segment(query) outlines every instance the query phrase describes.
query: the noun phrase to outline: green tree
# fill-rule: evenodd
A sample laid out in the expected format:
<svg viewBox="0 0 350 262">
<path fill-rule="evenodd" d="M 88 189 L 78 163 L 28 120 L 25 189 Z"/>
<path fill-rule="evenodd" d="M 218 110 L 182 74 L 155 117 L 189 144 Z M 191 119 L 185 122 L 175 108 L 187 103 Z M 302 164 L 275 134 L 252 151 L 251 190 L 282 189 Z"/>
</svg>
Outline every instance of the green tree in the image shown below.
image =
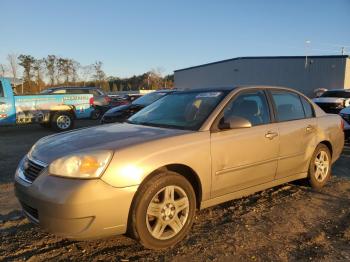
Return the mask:
<svg viewBox="0 0 350 262">
<path fill-rule="evenodd" d="M 20 60 L 19 65 L 22 66 L 24 69 L 24 81 L 30 82 L 32 78 L 32 73 L 33 65 L 35 61 L 35 59 L 33 56 L 29 55 L 27 55 L 21 54 L 18 58 L 19 62 Z"/>
</svg>

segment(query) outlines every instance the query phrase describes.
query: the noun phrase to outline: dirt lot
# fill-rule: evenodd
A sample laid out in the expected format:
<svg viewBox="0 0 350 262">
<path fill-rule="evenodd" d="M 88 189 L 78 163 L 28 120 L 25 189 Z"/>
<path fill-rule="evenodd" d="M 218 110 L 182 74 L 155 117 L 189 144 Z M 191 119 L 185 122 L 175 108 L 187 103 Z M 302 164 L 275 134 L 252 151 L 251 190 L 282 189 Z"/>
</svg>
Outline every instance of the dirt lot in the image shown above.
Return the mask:
<svg viewBox="0 0 350 262">
<path fill-rule="evenodd" d="M 294 260 L 341 261 L 350 260 L 350 146 L 346 147 L 341 158 L 334 166 L 332 180 L 325 188 L 317 192 L 300 183 L 288 184 L 261 192 L 249 197 L 233 201 L 198 212 L 192 231 L 184 241 L 172 249 L 156 252 L 145 249 L 134 241 L 122 236 L 87 242 L 75 242 L 49 235 L 30 223 L 24 218 L 14 197 L 12 184 L 14 171 L 20 158 L 27 152 L 35 141 L 43 136 L 50 134 L 47 130 L 35 126 L 0 129 L 0 256 L 0 260 L 29 260 L 33 261 L 86 260 L 166 260 L 185 261 L 222 260 L 231 261 Z M 81 121 L 78 126 L 86 126 L 96 124 L 91 121 Z"/>
</svg>

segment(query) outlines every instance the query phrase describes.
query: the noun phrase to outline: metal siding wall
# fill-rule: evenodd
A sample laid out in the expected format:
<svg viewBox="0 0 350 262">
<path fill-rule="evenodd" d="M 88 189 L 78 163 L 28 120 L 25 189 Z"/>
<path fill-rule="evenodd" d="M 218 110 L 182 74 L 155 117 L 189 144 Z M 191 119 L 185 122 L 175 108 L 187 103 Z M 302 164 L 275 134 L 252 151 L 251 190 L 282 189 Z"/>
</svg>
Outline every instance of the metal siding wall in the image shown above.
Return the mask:
<svg viewBox="0 0 350 262">
<path fill-rule="evenodd" d="M 324 88 L 331 89 L 344 87 L 345 58 L 309 58 L 307 68 L 305 68 L 305 59 L 295 58 L 280 59 L 275 58 L 271 59 L 261 59 L 239 59 L 175 72 L 175 87 L 188 89 L 243 85 L 265 85 L 284 86 L 296 89 L 309 96 L 313 96 L 313 91 L 317 88 Z"/>
<path fill-rule="evenodd" d="M 345 72 L 344 87 L 344 88 L 349 89 L 350 89 L 350 58 L 347 58 L 346 61 Z"/>
</svg>

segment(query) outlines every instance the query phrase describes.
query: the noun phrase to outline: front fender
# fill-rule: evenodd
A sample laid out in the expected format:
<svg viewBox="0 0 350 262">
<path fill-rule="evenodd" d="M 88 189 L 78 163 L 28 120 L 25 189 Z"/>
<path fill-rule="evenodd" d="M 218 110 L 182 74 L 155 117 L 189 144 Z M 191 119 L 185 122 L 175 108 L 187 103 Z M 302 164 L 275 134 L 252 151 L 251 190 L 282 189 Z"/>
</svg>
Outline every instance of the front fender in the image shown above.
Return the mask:
<svg viewBox="0 0 350 262">
<path fill-rule="evenodd" d="M 137 185 L 141 184 L 144 179 L 154 171 L 170 164 L 180 164 L 190 167 L 199 177 L 202 188 L 202 199 L 205 200 L 209 198 L 211 185 L 211 167 L 210 144 L 210 131 L 203 132 L 195 132 L 188 134 L 153 141 L 138 145 L 132 146 L 119 150 L 115 153 L 109 166 L 103 175 L 102 180 L 111 185 L 119 188 Z"/>
</svg>

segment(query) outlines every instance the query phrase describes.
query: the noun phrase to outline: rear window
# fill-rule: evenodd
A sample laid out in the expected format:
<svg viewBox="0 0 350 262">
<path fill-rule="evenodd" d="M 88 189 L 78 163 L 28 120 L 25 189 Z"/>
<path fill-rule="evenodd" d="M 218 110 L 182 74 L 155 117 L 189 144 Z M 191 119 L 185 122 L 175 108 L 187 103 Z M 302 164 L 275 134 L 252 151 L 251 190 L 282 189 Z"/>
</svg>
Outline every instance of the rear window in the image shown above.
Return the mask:
<svg viewBox="0 0 350 262">
<path fill-rule="evenodd" d="M 350 98 L 350 92 L 345 91 L 341 91 L 337 90 L 339 91 L 327 91 L 320 96 L 323 97 L 327 97 L 344 98 Z"/>
<path fill-rule="evenodd" d="M 310 118 L 314 117 L 314 113 L 312 105 L 303 97 L 301 95 L 300 97 L 303 107 L 305 115 L 306 118 Z"/>
<path fill-rule="evenodd" d="M 145 106 L 147 106 L 151 104 L 161 98 L 168 94 L 169 93 L 163 92 L 153 92 L 148 94 L 147 94 L 139 98 L 134 100 L 133 103 L 134 104 Z"/>
<path fill-rule="evenodd" d="M 301 101 L 299 95 L 292 93 L 281 91 L 271 91 L 272 95 L 275 105 L 277 113 L 277 119 L 280 121 L 285 121 L 296 120 L 305 118 L 303 106 Z"/>
</svg>

